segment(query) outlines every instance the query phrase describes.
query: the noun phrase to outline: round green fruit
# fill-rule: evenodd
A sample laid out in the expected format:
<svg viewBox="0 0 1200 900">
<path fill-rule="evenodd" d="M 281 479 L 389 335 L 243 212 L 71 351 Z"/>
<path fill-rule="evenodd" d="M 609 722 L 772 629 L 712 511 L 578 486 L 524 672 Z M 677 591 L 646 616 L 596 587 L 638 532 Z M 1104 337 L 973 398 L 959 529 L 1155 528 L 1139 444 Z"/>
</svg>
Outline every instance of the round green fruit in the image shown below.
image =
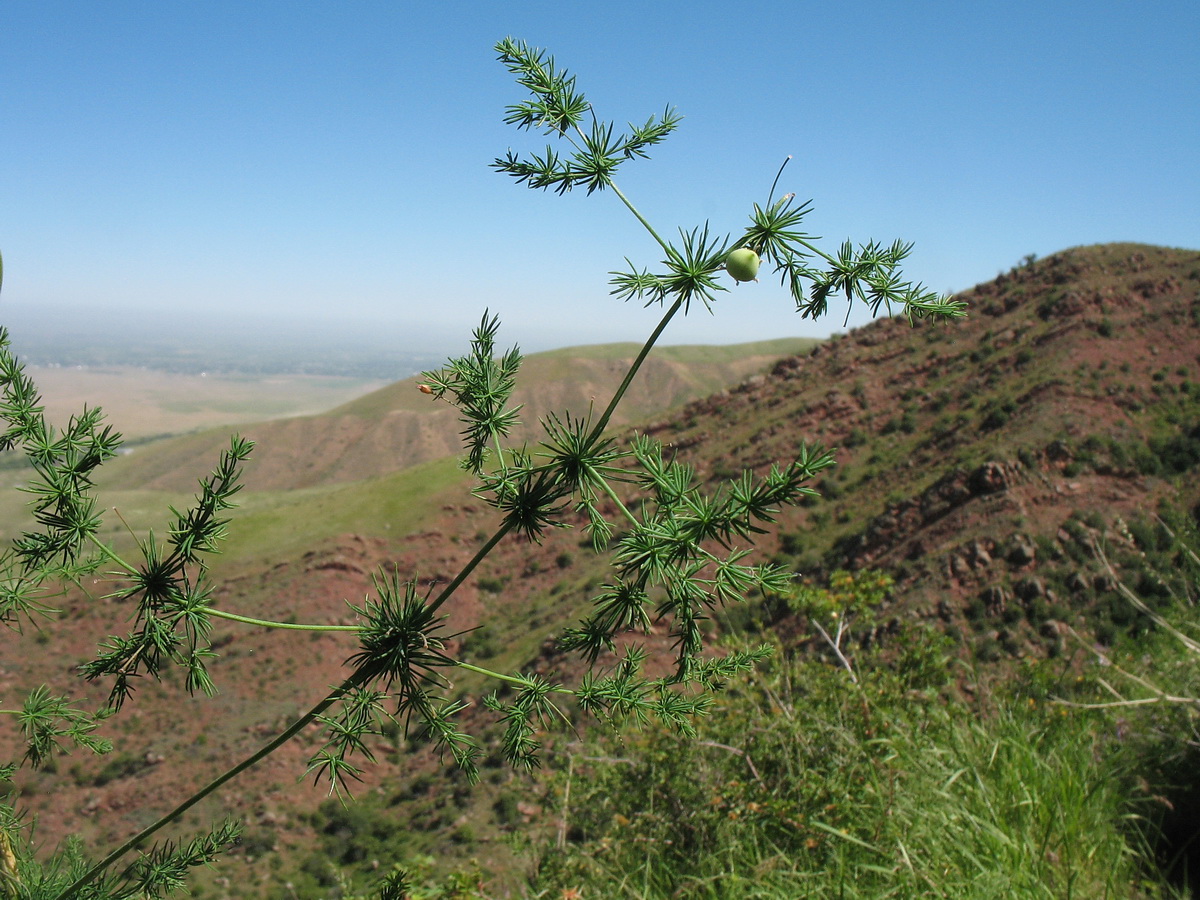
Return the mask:
<svg viewBox="0 0 1200 900">
<path fill-rule="evenodd" d="M 731 251 L 726 257 L 725 263 L 727 272 L 738 282 L 754 281 L 756 278 L 760 264 L 760 257 L 755 251 L 743 247 Z"/>
</svg>

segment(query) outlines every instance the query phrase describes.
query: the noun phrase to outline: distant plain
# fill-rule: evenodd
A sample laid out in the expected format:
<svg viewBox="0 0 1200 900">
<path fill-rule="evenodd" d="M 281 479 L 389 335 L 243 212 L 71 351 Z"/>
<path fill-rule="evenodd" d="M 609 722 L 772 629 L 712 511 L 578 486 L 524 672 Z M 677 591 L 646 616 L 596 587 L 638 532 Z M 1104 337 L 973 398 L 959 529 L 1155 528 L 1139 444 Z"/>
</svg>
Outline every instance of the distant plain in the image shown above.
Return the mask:
<svg viewBox="0 0 1200 900">
<path fill-rule="evenodd" d="M 133 366 L 30 366 L 28 372 L 39 388 L 51 422 L 60 427 L 85 406 L 101 406 L 108 420 L 131 443 L 213 427 L 319 413 L 385 386 L 387 380 L 348 375 L 321 375 L 298 373 L 178 373 Z"/>
</svg>

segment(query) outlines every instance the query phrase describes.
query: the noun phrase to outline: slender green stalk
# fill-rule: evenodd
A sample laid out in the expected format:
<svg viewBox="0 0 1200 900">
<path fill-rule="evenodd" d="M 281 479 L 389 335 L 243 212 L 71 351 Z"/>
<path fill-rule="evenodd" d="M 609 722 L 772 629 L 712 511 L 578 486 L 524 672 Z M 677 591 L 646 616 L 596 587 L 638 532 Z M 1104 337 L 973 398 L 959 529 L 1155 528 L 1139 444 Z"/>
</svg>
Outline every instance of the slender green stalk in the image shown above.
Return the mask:
<svg viewBox="0 0 1200 900">
<path fill-rule="evenodd" d="M 644 218 L 640 212 L 625 195 L 614 182 L 610 181 L 608 186 L 638 220 L 662 247 L 669 253 L 672 251 L 671 245 L 661 237 L 649 222 Z"/>
<path fill-rule="evenodd" d="M 362 628 L 352 625 L 310 625 L 280 622 L 245 616 L 210 607 L 204 611 L 209 615 L 246 624 L 272 628 L 314 631 L 344 631 L 359 632 Z M 89 535 L 90 541 L 109 559 L 129 574 L 138 574 L 138 570 L 128 563 L 107 545 L 100 541 L 93 535 Z"/>
<path fill-rule="evenodd" d="M 491 678 L 507 682 L 522 687 L 526 686 L 526 681 L 514 676 L 511 676 L 467 663 L 459 661 L 454 665 L 458 668 Z M 554 693 L 574 694 L 575 692 L 569 689 L 561 687 L 556 687 L 552 689 Z"/>
<path fill-rule="evenodd" d="M 616 493 L 609 482 L 606 480 L 602 482 L 602 488 L 604 492 L 614 503 L 622 514 L 635 526 L 640 524 L 638 520 L 627 508 Z"/>
<path fill-rule="evenodd" d="M 247 624 L 271 628 L 324 632 L 362 632 L 362 627 L 355 625 L 314 625 L 287 623 L 260 619 L 236 614 L 209 607 L 204 610 L 207 615 Z"/>
<path fill-rule="evenodd" d="M 94 534 L 89 534 L 88 538 L 92 544 L 98 548 L 107 558 L 127 573 L 133 575 L 138 575 L 138 569 L 130 564 L 117 554 L 113 549 L 103 542 L 98 539 Z"/>
<path fill-rule="evenodd" d="M 606 180 L 606 187 L 611 189 L 663 249 L 670 255 L 673 249 L 669 243 L 660 236 L 656 230 L 619 188 L 611 177 Z M 574 129 L 584 143 L 587 144 L 587 137 L 576 123 Z M 567 135 L 572 145 L 579 149 L 579 145 Z"/>
<path fill-rule="evenodd" d="M 831 255 L 816 245 L 804 239 L 798 239 L 797 243 L 814 254 L 820 256 L 829 264 L 836 264 L 837 260 Z"/>
<path fill-rule="evenodd" d="M 428 605 L 427 609 L 431 612 L 438 610 L 477 566 L 508 533 L 513 528 L 513 524 L 510 520 L 504 522 L 490 539 L 482 546 L 454 579 L 447 585 L 433 602 Z"/>
<path fill-rule="evenodd" d="M 590 434 L 587 442 L 592 446 L 602 434 L 608 422 L 640 368 L 643 362 L 671 320 L 683 304 L 681 297 L 669 309 L 643 346 L 641 351 L 628 371 L 625 378 Z M 669 243 L 662 238 L 651 224 L 621 190 L 615 182 L 610 180 L 607 185 L 663 249 L 669 254 L 674 250 Z M 576 127 L 582 138 L 582 132 Z"/>
<path fill-rule="evenodd" d="M 302 730 L 347 692 L 370 677 L 368 670 L 359 670 L 281 733 L 257 751 L 207 784 L 180 804 L 114 850 L 73 883 L 57 895 L 53 900 L 65 900 L 74 896 L 79 889 L 90 883 L 116 861 L 164 827 L 180 817 L 183 813 L 228 782 L 272 753 Z"/>
<path fill-rule="evenodd" d="M 493 443 L 497 461 L 497 467 L 502 471 L 506 471 L 506 465 L 504 459 L 504 453 L 503 448 L 500 442 L 498 434 L 493 434 Z"/>
<path fill-rule="evenodd" d="M 602 434 L 608 422 L 653 346 L 683 303 L 682 297 L 673 304 L 643 346 L 641 351 L 628 371 L 625 378 L 590 434 L 588 440 L 588 445 L 594 445 Z M 674 249 L 658 232 L 621 190 L 617 184 L 610 177 L 606 184 L 662 248 L 670 255 Z M 586 144 L 587 138 L 577 124 L 574 130 Z M 578 147 L 572 139 L 572 144 Z"/>
<path fill-rule="evenodd" d="M 645 343 L 629 369 L 624 379 L 590 433 L 587 441 L 589 445 L 594 445 L 602 435 L 614 411 L 632 382 L 644 361 L 669 323 L 682 307 L 683 299 L 676 299 Z"/>
</svg>

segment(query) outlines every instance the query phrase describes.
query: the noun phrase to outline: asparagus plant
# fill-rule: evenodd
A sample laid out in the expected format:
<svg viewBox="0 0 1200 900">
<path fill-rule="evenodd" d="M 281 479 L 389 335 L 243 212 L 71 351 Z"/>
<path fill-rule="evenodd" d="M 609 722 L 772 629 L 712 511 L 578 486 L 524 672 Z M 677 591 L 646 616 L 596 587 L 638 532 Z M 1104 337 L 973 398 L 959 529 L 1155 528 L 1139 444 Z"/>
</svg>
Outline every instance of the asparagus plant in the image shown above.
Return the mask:
<svg viewBox="0 0 1200 900">
<path fill-rule="evenodd" d="M 514 766 L 537 767 L 543 734 L 568 721 L 565 705 L 614 722 L 659 719 L 686 736 L 716 690 L 763 658 L 767 649 L 706 656 L 700 624 L 714 609 L 756 592 L 783 591 L 793 575 L 778 566 L 748 562 L 754 539 L 784 508 L 814 493 L 809 482 L 835 460 L 825 448 L 800 444 L 793 459 L 713 485 L 646 435 L 617 436 L 608 424 L 646 358 L 675 317 L 703 310 L 716 313 L 729 284 L 776 277 L 803 318 L 820 318 L 837 297 L 914 319 L 962 316 L 962 304 L 905 280 L 899 267 L 912 245 L 844 244 L 828 252 L 801 228 L 811 205 L 774 192 L 780 175 L 737 236 L 722 235 L 705 222 L 668 239 L 644 217 L 614 179 L 621 168 L 667 138 L 681 123 L 673 108 L 622 131 L 598 117 L 570 74 L 542 51 L 506 38 L 494 50 L 527 95 L 504 112 L 507 124 L 548 137 L 544 151 L 509 152 L 493 161 L 494 169 L 535 190 L 613 195 L 640 222 L 658 249 L 659 263 L 612 272 L 611 293 L 618 299 L 660 306 L 664 312 L 605 407 L 596 416 L 548 415 L 538 444 L 517 444 L 509 438 L 521 412 L 511 401 L 522 360 L 517 348 L 497 353 L 498 317 L 485 312 L 467 354 L 424 376 L 421 391 L 460 410 L 465 446 L 462 464 L 476 479 L 475 493 L 495 510 L 495 530 L 449 584 L 427 594 L 393 570 L 379 572 L 352 625 L 276 623 L 217 607 L 208 562 L 221 548 L 252 443 L 235 435 L 187 510 L 173 510 L 164 534 L 147 533 L 130 559 L 100 539 L 101 513 L 92 476 L 121 444 L 97 408 L 85 409 L 59 431 L 46 422 L 36 388 L 0 328 L 1 448 L 23 452 L 34 472 L 28 490 L 35 525 L 0 555 L 0 621 L 19 633 L 23 623 L 54 615 L 53 595 L 85 575 L 111 579 L 111 596 L 136 610 L 129 633 L 107 637 L 78 674 L 107 687 L 107 700 L 95 711 L 37 685 L 19 708 L 0 710 L 25 737 L 25 758 L 0 766 L 0 779 L 10 781 L 20 766 L 37 767 L 77 746 L 101 754 L 112 747 L 97 731 L 129 702 L 136 681 L 182 668 L 185 691 L 213 696 L 211 629 L 216 617 L 248 627 L 353 631 L 360 646 L 345 662 L 345 678 L 267 743 L 98 860 L 70 841 L 48 860 L 36 860 L 12 798 L 0 801 L 0 896 L 61 899 L 165 896 L 184 885 L 188 868 L 208 862 L 237 840 L 238 824 L 223 821 L 189 841 L 146 844 L 160 829 L 316 722 L 325 736 L 307 771 L 342 796 L 373 758 L 368 739 L 397 723 L 413 736 L 424 735 L 474 778 L 480 743 L 459 722 L 468 701 L 448 697 L 449 674 L 466 669 L 508 689 L 480 698 L 504 727 L 503 753 Z M 442 608 L 502 540 L 535 540 L 574 521 L 583 524 L 597 553 L 608 554 L 610 573 L 585 620 L 560 630 L 561 645 L 587 661 L 586 674 L 572 686 L 524 672 L 498 672 L 469 663 L 453 654 Z M 667 675 L 646 676 L 647 646 L 631 643 L 615 656 L 617 636 L 647 632 L 663 622 L 673 638 Z M 405 876 L 393 873 L 377 888 L 381 897 L 402 897 Z"/>
</svg>

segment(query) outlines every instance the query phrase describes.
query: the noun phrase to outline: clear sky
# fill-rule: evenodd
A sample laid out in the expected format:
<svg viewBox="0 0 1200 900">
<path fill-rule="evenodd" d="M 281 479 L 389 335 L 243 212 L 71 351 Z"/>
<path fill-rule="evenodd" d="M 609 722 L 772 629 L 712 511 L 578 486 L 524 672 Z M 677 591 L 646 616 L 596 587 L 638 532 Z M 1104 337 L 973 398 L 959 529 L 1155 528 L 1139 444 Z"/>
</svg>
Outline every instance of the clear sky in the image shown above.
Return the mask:
<svg viewBox="0 0 1200 900">
<path fill-rule="evenodd" d="M 500 338 L 528 349 L 644 337 L 656 315 L 608 297 L 607 273 L 628 258 L 654 268 L 657 248 L 612 195 L 551 195 L 516 186 L 487 166 L 508 149 L 539 148 L 545 139 L 503 126 L 503 107 L 522 98 L 491 48 L 507 34 L 548 49 L 573 72 L 601 118 L 640 122 L 671 104 L 685 117 L 679 130 L 646 161 L 631 161 L 617 182 L 663 231 L 704 224 L 736 235 L 754 201 L 763 202 L 781 160 L 794 155 L 780 186 L 814 202 L 806 227 L 835 245 L 845 239 L 916 242 L 906 273 L 936 290 L 966 289 L 1029 255 L 1117 239 L 1200 249 L 1200 2 L 1072 2 L 697 2 L 306 2 L 1 0 L 0 5 L 0 245 L 6 268 L 0 311 L 52 316 L 80 306 L 132 319 L 166 311 L 225 317 L 234 328 L 275 316 L 394 331 L 398 345 L 434 344 L 467 332 L 488 306 L 505 322 Z M 701 309 L 667 334 L 667 343 L 718 343 L 841 330 L 842 313 L 816 325 L 802 321 L 776 283 L 735 287 L 710 318 Z"/>
</svg>

